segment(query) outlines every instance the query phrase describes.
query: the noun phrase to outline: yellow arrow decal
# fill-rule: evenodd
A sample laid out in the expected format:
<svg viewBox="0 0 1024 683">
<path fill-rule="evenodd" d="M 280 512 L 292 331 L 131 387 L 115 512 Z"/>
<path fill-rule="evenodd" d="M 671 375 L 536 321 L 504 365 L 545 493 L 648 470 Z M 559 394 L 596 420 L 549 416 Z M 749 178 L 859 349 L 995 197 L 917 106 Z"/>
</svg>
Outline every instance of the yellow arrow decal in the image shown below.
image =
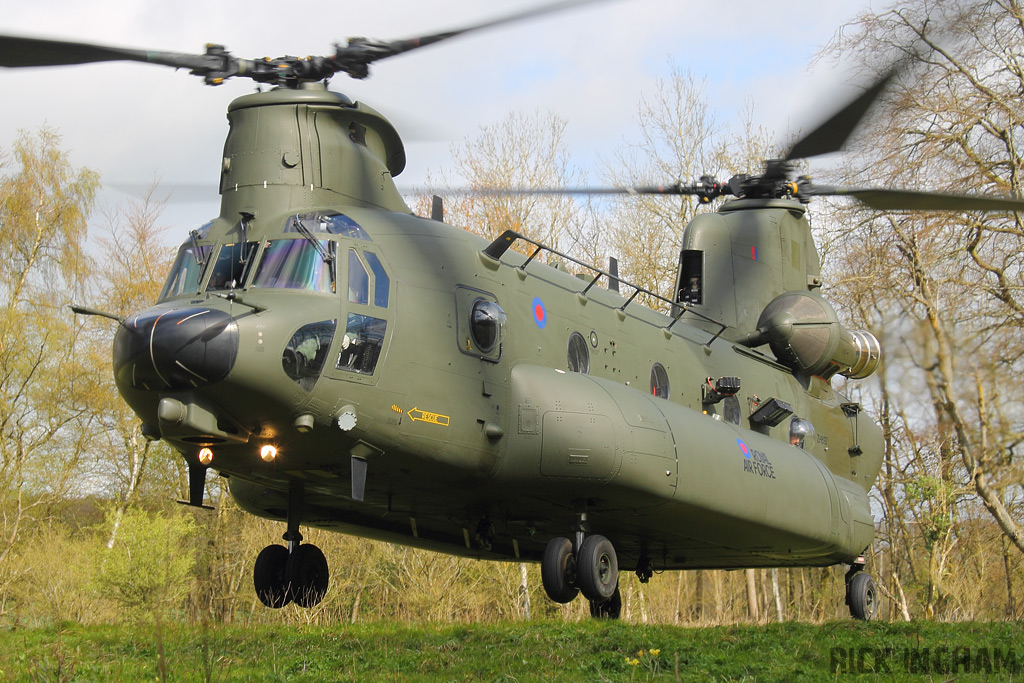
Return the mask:
<svg viewBox="0 0 1024 683">
<path fill-rule="evenodd" d="M 448 416 L 422 410 L 415 407 L 407 411 L 409 418 L 414 421 L 421 421 L 446 427 L 450 425 L 450 417 Z"/>
</svg>

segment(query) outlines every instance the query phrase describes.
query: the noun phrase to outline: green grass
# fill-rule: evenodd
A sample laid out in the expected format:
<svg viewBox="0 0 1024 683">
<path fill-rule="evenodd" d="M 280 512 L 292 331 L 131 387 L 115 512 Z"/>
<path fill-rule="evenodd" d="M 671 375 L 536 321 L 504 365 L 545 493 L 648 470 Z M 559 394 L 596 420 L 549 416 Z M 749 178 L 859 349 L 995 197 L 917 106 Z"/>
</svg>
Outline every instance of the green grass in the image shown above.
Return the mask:
<svg viewBox="0 0 1024 683">
<path fill-rule="evenodd" d="M 946 624 L 919 622 L 908 624 L 837 622 L 820 625 L 798 623 L 700 628 L 684 628 L 591 621 L 579 623 L 535 621 L 477 625 L 407 625 L 388 622 L 330 627 L 210 627 L 171 625 L 159 636 L 155 627 L 106 626 L 8 630 L 0 633 L 0 681 L 160 681 L 158 648 L 165 650 L 166 681 L 527 681 L 678 680 L 695 681 L 943 680 L 1024 680 L 1024 624 L 1007 622 Z"/>
</svg>

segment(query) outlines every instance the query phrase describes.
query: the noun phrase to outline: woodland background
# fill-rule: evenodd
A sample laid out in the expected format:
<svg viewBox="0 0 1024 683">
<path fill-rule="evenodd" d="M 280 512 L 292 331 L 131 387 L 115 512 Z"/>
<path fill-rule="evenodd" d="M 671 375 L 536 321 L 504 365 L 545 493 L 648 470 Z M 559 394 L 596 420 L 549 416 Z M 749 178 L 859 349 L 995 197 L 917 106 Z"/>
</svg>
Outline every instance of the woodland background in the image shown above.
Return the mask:
<svg viewBox="0 0 1024 683">
<path fill-rule="evenodd" d="M 585 601 L 558 607 L 544 597 L 537 566 L 469 561 L 351 537 L 303 530 L 331 560 L 331 589 L 317 609 L 264 610 L 252 594 L 252 562 L 261 547 L 280 538 L 283 528 L 240 512 L 216 476 L 208 484 L 215 511 L 194 511 L 173 503 L 188 491 L 182 460 L 162 443 L 149 444 L 113 386 L 109 355 L 114 323 L 100 318 L 73 318 L 67 307 L 73 301 L 123 315 L 154 302 L 183 228 L 161 228 L 159 203 L 151 198 L 97 213 L 94 202 L 100 179 L 90 170 L 71 168 L 56 130 L 22 131 L 0 155 L 0 589 L 0 624 L 100 623 L 160 619 L 207 623 L 335 623 L 373 620 L 470 621 L 547 617 L 587 618 Z M 886 435 L 886 458 L 872 498 L 878 528 L 868 565 L 882 590 L 884 620 L 1020 620 L 1024 615 L 1024 493 L 1022 485 L 1024 306 L 1024 227 L 1019 216 L 1000 214 L 885 214 L 818 199 L 809 212 L 823 260 L 825 292 L 849 327 L 868 329 L 882 341 L 886 359 L 875 377 L 844 388 L 878 417 Z M 815 169 L 817 181 L 1020 195 L 1024 135 L 1024 11 L 1017 0 L 973 2 L 915 0 L 865 16 L 837 31 L 819 59 L 842 61 L 866 82 L 903 56 L 908 62 L 839 165 Z M 453 196 L 447 203 L 447 221 L 493 238 L 508 227 L 594 263 L 616 255 L 624 278 L 665 294 L 672 286 L 682 231 L 695 212 L 713 210 L 688 199 L 635 197 L 598 202 L 551 196 Z M 708 107 L 700 77 L 679 68 L 638 106 L 636 127 L 606 161 L 603 182 L 620 185 L 759 171 L 762 159 L 778 155 L 771 132 L 758 128 L 753 104 L 742 113 L 740 127 L 725 127 Z M 622 575 L 623 619 L 637 622 L 691 624 L 845 618 L 841 569 L 668 572 L 643 585 L 627 572 Z M 545 112 L 515 112 L 453 148 L 454 167 L 432 179 L 435 187 L 574 186 L 581 180 L 562 144 L 567 122 Z M 427 215 L 427 198 L 415 198 L 413 209 Z"/>
</svg>

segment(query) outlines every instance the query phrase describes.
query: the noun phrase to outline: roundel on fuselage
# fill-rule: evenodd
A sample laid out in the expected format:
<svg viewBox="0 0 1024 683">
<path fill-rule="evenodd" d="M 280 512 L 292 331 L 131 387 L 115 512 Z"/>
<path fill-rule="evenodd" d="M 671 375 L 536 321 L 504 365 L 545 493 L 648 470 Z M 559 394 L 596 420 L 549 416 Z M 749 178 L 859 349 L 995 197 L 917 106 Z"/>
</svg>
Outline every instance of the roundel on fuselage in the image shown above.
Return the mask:
<svg viewBox="0 0 1024 683">
<path fill-rule="evenodd" d="M 547 315 L 545 306 L 543 302 L 539 297 L 534 297 L 532 304 L 532 310 L 534 319 L 538 327 L 542 329 L 547 325 Z"/>
</svg>

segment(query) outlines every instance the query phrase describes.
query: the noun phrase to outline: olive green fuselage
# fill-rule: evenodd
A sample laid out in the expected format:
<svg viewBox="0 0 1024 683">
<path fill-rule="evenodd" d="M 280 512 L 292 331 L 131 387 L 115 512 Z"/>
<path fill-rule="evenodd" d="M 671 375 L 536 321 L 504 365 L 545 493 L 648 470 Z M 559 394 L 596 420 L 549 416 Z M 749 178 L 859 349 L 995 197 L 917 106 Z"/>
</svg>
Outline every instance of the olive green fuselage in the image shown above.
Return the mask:
<svg viewBox="0 0 1024 683">
<path fill-rule="evenodd" d="M 486 558 L 539 560 L 549 538 L 572 535 L 584 512 L 587 528 L 611 539 L 626 570 L 649 560 L 654 569 L 835 564 L 854 560 L 870 543 L 874 533 L 867 494 L 880 468 L 883 441 L 875 423 L 818 376 L 804 377 L 778 362 L 767 347 L 744 347 L 687 312 L 678 321 L 601 287 L 568 271 L 509 250 L 496 260 L 483 253 L 489 242 L 459 228 L 408 214 L 389 178 L 404 162 L 388 124 L 376 148 L 372 132 L 339 120 L 330 124 L 364 151 L 327 182 L 326 157 L 310 147 L 310 124 L 326 139 L 322 94 L 299 94 L 299 104 L 282 95 L 253 120 L 240 113 L 265 103 L 233 105 L 232 135 L 225 150 L 222 213 L 194 242 L 209 257 L 193 288 L 169 293 L 153 308 L 124 322 L 125 336 L 149 323 L 134 352 L 115 350 L 115 358 L 141 357 L 162 316 L 226 316 L 203 335 L 233 334 L 221 376 L 142 381 L 141 361 L 117 361 L 119 388 L 150 431 L 172 443 L 194 465 L 201 447 L 212 449 L 211 468 L 228 478 L 231 493 L 244 509 L 267 518 L 286 519 L 290 492 L 304 524 L 453 553 Z M 324 245 L 320 287 L 271 286 L 267 273 L 276 241 Z M 802 447 L 790 444 L 789 419 L 771 427 L 750 417 L 773 398 L 815 426 L 815 433 Z M 232 286 L 212 290 L 218 254 L 243 241 L 254 245 Z M 495 303 L 504 316 L 491 347 L 473 332 L 477 302 Z M 328 216 L 360 230 L 317 233 L 307 240 L 289 228 L 301 216 Z M 739 377 L 741 390 L 716 404 L 704 401 L 710 378 Z M 259 125 L 291 125 L 295 130 L 270 152 Z M 351 477 L 357 461 L 366 468 L 365 494 L 354 496 Z M 277 456 L 267 463 L 259 455 L 262 445 L 276 446 Z M 369 127 L 374 116 L 341 107 Z M 652 387 L 654 364 L 664 370 Z M 303 375 L 296 363 L 315 367 Z"/>
</svg>

